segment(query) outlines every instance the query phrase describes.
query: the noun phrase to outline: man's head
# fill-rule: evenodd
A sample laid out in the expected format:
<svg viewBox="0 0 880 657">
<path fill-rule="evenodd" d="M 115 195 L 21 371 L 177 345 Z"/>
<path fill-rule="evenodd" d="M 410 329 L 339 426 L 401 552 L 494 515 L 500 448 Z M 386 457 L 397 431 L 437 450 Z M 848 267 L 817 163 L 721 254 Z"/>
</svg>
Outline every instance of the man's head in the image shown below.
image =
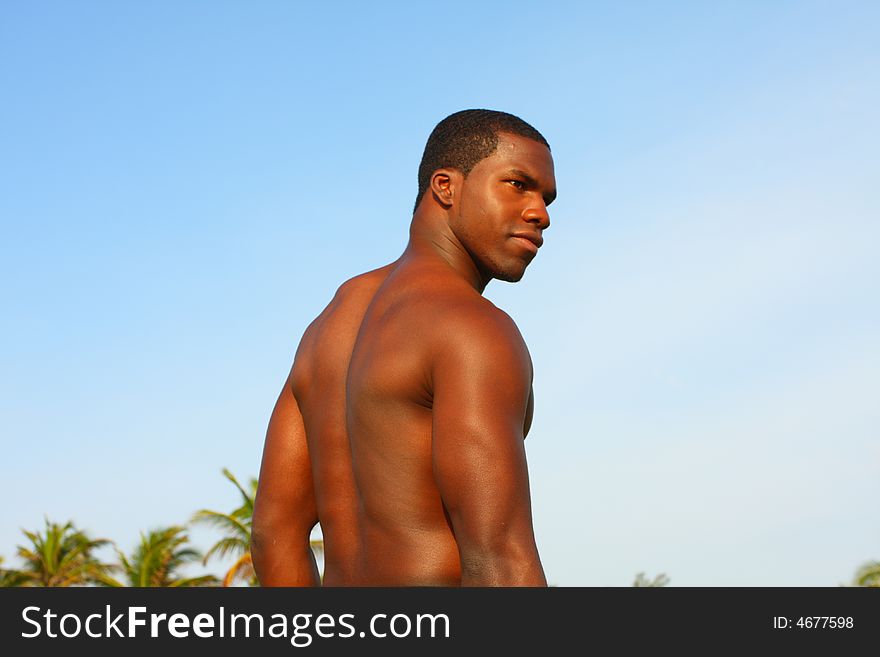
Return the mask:
<svg viewBox="0 0 880 657">
<path fill-rule="evenodd" d="M 494 153 L 497 148 L 499 132 L 519 136 L 539 142 L 549 149 L 549 145 L 543 136 L 533 127 L 518 117 L 504 112 L 482 109 L 472 109 L 457 112 L 447 117 L 435 126 L 427 141 L 418 172 L 418 191 L 415 207 L 416 209 L 429 188 L 432 173 L 438 169 L 447 168 L 459 170 L 465 178 L 477 163 Z"/>
<path fill-rule="evenodd" d="M 420 170 L 420 186 L 441 211 L 449 240 L 461 246 L 477 269 L 484 284 L 493 279 L 515 282 L 521 278 L 543 242 L 542 233 L 550 224 L 547 207 L 556 197 L 556 184 L 552 157 L 546 141 L 535 129 L 513 115 L 485 110 L 470 110 L 452 115 L 439 124 L 429 139 Z M 419 203 L 430 201 L 420 197 Z"/>
</svg>

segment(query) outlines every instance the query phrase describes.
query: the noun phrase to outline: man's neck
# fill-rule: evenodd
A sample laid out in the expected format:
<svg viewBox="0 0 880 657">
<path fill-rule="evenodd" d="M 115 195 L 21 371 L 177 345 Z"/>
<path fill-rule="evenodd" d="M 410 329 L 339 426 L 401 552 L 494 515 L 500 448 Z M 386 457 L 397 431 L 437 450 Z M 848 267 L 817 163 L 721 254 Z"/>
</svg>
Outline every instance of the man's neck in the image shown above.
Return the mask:
<svg viewBox="0 0 880 657">
<path fill-rule="evenodd" d="M 464 280 L 481 295 L 491 278 L 481 272 L 468 252 L 452 232 L 444 218 L 435 214 L 416 212 L 410 227 L 410 239 L 402 257 L 403 260 L 414 260 L 441 261 L 450 267 L 454 274 Z"/>
</svg>

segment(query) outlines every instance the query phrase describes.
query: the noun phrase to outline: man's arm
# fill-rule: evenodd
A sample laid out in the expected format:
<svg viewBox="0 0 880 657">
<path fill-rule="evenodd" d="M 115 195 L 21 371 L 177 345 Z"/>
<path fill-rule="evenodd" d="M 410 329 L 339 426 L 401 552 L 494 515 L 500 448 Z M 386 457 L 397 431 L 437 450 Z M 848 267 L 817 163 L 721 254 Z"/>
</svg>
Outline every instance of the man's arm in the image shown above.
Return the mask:
<svg viewBox="0 0 880 657">
<path fill-rule="evenodd" d="M 529 411 L 532 372 L 527 350 L 519 332 L 508 316 L 494 310 L 492 315 L 464 317 L 435 360 L 433 368 L 433 468 L 444 506 L 450 518 L 460 554 L 463 586 L 547 586 L 536 546 L 532 523 L 528 476 L 524 444 L 524 429 Z"/>
<path fill-rule="evenodd" d="M 311 467 L 302 417 L 288 379 L 277 401 L 270 420 L 265 443 L 253 517 L 251 550 L 255 572 L 262 586 L 320 586 L 320 581 L 314 555 L 310 547 L 310 533 L 318 521 L 313 489 Z"/>
</svg>

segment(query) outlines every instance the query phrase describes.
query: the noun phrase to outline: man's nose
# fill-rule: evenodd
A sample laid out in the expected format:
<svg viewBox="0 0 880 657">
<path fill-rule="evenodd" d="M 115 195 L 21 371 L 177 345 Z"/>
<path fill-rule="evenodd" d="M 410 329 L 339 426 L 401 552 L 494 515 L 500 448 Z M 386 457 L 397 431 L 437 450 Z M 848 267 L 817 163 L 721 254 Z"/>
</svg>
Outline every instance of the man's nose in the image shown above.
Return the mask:
<svg viewBox="0 0 880 657">
<path fill-rule="evenodd" d="M 538 227 L 539 229 L 544 230 L 550 226 L 550 219 L 548 210 L 543 200 L 538 200 L 533 204 L 524 212 L 523 216 L 526 221 Z"/>
</svg>

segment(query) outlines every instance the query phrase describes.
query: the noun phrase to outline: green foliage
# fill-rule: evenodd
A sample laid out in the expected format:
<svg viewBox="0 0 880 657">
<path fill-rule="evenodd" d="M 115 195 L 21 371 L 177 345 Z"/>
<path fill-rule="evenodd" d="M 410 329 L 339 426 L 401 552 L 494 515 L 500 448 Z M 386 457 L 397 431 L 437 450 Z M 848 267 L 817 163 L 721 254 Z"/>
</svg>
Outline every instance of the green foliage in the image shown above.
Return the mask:
<svg viewBox="0 0 880 657">
<path fill-rule="evenodd" d="M 193 523 L 209 525 L 226 534 L 205 553 L 203 563 L 216 556 L 222 559 L 227 556 L 236 556 L 237 560 L 224 576 L 223 585 L 229 586 L 236 581 L 244 581 L 250 586 L 257 586 L 258 582 L 252 564 L 250 553 L 251 534 L 254 503 L 258 482 L 255 478 L 250 478 L 248 490 L 244 489 L 235 477 L 228 469 L 224 468 L 222 473 L 237 489 L 241 497 L 241 505 L 229 513 L 203 509 L 196 512 L 191 519 Z"/>
<path fill-rule="evenodd" d="M 118 552 L 125 584 L 116 581 L 115 586 L 150 587 L 196 587 L 217 585 L 218 579 L 212 575 L 206 575 L 195 577 L 183 577 L 179 571 L 187 565 L 201 561 L 202 555 L 195 549 L 187 546 L 189 538 L 184 527 L 172 526 L 154 530 L 145 535 L 141 533 L 141 541 L 130 556 Z"/>
<path fill-rule="evenodd" d="M 224 558 L 231 555 L 238 558 L 227 571 L 223 579 L 223 586 L 230 586 L 237 581 L 245 582 L 249 586 L 260 586 L 252 564 L 250 549 L 254 504 L 258 483 L 257 478 L 251 478 L 246 490 L 228 469 L 224 468 L 222 473 L 237 489 L 241 497 L 241 505 L 229 513 L 203 509 L 196 512 L 191 518 L 191 522 L 211 526 L 226 534 L 205 553 L 203 564 L 213 557 Z M 312 540 L 310 544 L 312 549 L 319 553 L 323 550 L 323 540 Z"/>
<path fill-rule="evenodd" d="M 0 568 L 0 587 L 14 587 L 21 586 L 24 580 L 24 575 L 20 570 Z M 3 563 L 4 559 L 0 556 L 0 566 Z"/>
<path fill-rule="evenodd" d="M 225 587 L 242 580 L 251 586 L 259 586 L 252 564 L 250 549 L 253 510 L 258 482 L 254 477 L 249 480 L 246 490 L 229 470 L 224 468 L 222 473 L 237 489 L 241 497 L 241 504 L 229 513 L 203 509 L 194 514 L 190 521 L 219 529 L 225 534 L 204 555 L 190 546 L 185 527 L 175 526 L 160 528 L 141 535 L 140 542 L 129 556 L 116 549 L 119 565 L 103 563 L 92 555 L 94 550 L 113 543 L 106 539 L 92 539 L 69 522 L 62 526 L 45 520 L 46 526 L 43 533 L 22 530 L 31 543 L 28 547 L 18 546 L 18 556 L 24 562 L 21 569 L 0 568 L 0 587 L 29 586 L 78 586 L 93 585 L 117 587 L 189 587 L 217 585 L 220 581 L 212 575 L 186 577 L 180 572 L 187 566 L 200 561 L 204 566 L 210 558 L 238 557 L 221 582 Z M 323 541 L 311 541 L 312 548 L 319 552 L 323 549 Z M 111 575 L 121 573 L 119 580 Z"/>
<path fill-rule="evenodd" d="M 863 587 L 880 588 L 880 562 L 874 561 L 865 564 L 858 570 L 853 581 L 855 586 Z"/>
<path fill-rule="evenodd" d="M 17 554 L 23 563 L 23 568 L 11 571 L 3 570 L 4 586 L 59 587 L 94 585 L 109 585 L 112 581 L 109 574 L 113 569 L 112 565 L 102 563 L 93 556 L 93 551 L 111 542 L 106 539 L 91 539 L 83 531 L 76 529 L 71 521 L 63 525 L 52 523 L 46 517 L 44 532 L 22 530 L 30 542 L 30 546 L 18 546 Z"/>
<path fill-rule="evenodd" d="M 667 586 L 670 580 L 668 576 L 664 573 L 661 573 L 652 579 L 648 579 L 643 572 L 638 572 L 632 585 L 634 587 L 662 587 Z"/>
</svg>

